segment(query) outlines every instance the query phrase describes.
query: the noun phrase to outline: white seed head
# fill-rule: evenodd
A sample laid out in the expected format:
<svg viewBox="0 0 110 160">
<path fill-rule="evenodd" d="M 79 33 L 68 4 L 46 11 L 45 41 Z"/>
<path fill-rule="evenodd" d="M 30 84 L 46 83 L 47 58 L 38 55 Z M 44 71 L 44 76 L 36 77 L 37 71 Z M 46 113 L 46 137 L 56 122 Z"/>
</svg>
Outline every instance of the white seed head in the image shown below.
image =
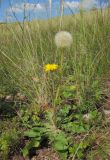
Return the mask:
<svg viewBox="0 0 110 160">
<path fill-rule="evenodd" d="M 55 43 L 58 48 L 61 48 L 70 47 L 73 41 L 72 35 L 68 32 L 66 31 L 62 31 L 58 32 L 55 36 Z"/>
</svg>

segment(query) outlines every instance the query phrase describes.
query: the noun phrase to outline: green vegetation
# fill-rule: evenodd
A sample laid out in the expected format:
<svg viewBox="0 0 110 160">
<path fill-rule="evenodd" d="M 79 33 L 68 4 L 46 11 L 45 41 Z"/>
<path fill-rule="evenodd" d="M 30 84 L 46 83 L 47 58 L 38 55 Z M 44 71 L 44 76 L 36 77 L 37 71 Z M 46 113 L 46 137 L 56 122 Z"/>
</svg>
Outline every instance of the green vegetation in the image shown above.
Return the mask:
<svg viewBox="0 0 110 160">
<path fill-rule="evenodd" d="M 106 75 L 109 79 L 110 55 L 110 9 L 90 11 L 89 13 L 82 12 L 77 15 L 63 17 L 61 29 L 59 26 L 60 24 L 60 19 L 58 18 L 46 21 L 37 21 L 20 23 L 0 24 L 0 104 L 0 108 L 3 118 L 0 117 L 1 128 L 0 135 L 0 158 L 6 160 L 10 159 L 10 156 L 20 154 L 24 156 L 24 157 L 29 156 L 32 149 L 39 149 L 45 147 L 52 147 L 60 156 L 61 160 L 66 160 L 70 158 L 72 160 L 84 160 L 82 159 L 93 160 L 101 157 L 105 160 L 109 157 L 109 152 L 106 148 L 110 145 L 108 140 L 105 136 L 102 141 L 100 137 L 104 135 L 104 127 L 107 127 L 102 114 L 101 108 L 104 95 L 102 87 L 102 77 Z M 62 31 L 66 31 L 70 33 L 70 37 L 66 39 L 70 45 L 60 44 L 61 40 L 60 38 L 58 43 L 56 43 L 55 36 L 59 30 Z M 19 141 L 24 138 L 24 139 L 21 145 Z M 97 135 L 99 134 L 99 141 L 97 141 Z M 98 144 L 103 143 L 103 148 Z M 64 33 L 60 37 L 66 36 Z M 110 132 L 109 128 L 106 133 Z M 103 150 L 104 155 L 101 154 Z"/>
</svg>

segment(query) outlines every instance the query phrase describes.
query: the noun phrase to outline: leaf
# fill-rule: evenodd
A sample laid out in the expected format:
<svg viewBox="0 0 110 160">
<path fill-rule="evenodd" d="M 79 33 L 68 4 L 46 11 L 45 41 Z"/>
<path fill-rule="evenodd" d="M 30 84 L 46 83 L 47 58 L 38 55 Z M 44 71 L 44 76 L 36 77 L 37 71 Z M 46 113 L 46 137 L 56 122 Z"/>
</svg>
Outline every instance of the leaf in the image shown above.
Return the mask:
<svg viewBox="0 0 110 160">
<path fill-rule="evenodd" d="M 23 156 L 25 157 L 29 154 L 29 150 L 33 147 L 33 143 L 32 142 L 28 142 L 24 148 L 22 150 Z"/>
<path fill-rule="evenodd" d="M 91 119 L 95 119 L 98 115 L 98 113 L 95 109 L 95 111 L 91 111 L 90 114 Z"/>
<path fill-rule="evenodd" d="M 58 151 L 62 151 L 67 150 L 68 147 L 64 144 L 58 141 L 57 140 L 54 144 L 54 149 Z"/>
<path fill-rule="evenodd" d="M 83 150 L 78 150 L 77 155 L 78 159 L 80 160 L 84 157 Z"/>
<path fill-rule="evenodd" d="M 59 141 L 67 145 L 68 145 L 68 143 L 66 135 L 62 132 L 63 133 L 59 133 L 56 137 L 55 140 L 58 141 Z"/>
<path fill-rule="evenodd" d="M 38 126 L 40 127 L 34 127 L 33 130 L 34 131 L 38 133 L 39 132 L 42 134 L 46 132 L 46 129 L 43 127 Z"/>
<path fill-rule="evenodd" d="M 83 126 L 79 126 L 79 128 L 77 125 L 77 131 L 76 129 L 77 133 L 82 133 L 86 131 L 84 127 Z"/>
<path fill-rule="evenodd" d="M 24 136 L 26 136 L 32 138 L 36 137 L 37 135 L 37 133 L 35 131 L 31 130 L 30 131 L 26 131 L 24 134 Z"/>
<path fill-rule="evenodd" d="M 66 98 L 72 97 L 74 95 L 71 93 L 67 92 L 63 92 L 63 96 Z"/>
<path fill-rule="evenodd" d="M 59 133 L 55 138 L 54 142 L 54 146 L 55 150 L 60 151 L 64 151 L 68 149 L 68 142 L 67 138 L 63 132 L 61 133 Z"/>
<path fill-rule="evenodd" d="M 26 145 L 22 150 L 23 156 L 25 157 L 29 154 L 29 150 L 34 147 L 38 147 L 40 144 L 40 142 L 35 139 L 32 141 L 27 143 Z"/>
<path fill-rule="evenodd" d="M 39 141 L 36 141 L 36 138 L 33 143 L 33 147 L 39 147 L 40 143 Z"/>
<path fill-rule="evenodd" d="M 61 159 L 63 160 L 67 160 L 67 154 L 69 153 L 65 152 L 60 152 Z"/>
<path fill-rule="evenodd" d="M 28 155 L 29 151 L 27 147 L 26 147 L 22 149 L 23 157 L 26 157 Z"/>
<path fill-rule="evenodd" d="M 70 90 L 75 91 L 77 88 L 77 86 L 75 85 L 71 85 L 70 88 Z"/>
<path fill-rule="evenodd" d="M 82 133 L 86 132 L 89 128 L 90 127 L 86 124 L 81 123 L 77 121 L 77 122 L 72 123 L 74 122 L 70 122 L 66 124 L 62 125 L 63 129 L 65 129 L 66 132 L 78 133 Z"/>
</svg>

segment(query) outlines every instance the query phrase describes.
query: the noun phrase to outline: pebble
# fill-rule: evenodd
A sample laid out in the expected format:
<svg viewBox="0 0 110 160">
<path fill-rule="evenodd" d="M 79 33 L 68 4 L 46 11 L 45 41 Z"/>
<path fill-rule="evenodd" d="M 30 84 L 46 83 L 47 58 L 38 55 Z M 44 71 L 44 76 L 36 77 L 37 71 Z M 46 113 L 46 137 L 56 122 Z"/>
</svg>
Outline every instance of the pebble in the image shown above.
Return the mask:
<svg viewBox="0 0 110 160">
<path fill-rule="evenodd" d="M 107 100 L 107 102 L 103 104 L 103 108 L 106 110 L 110 110 L 110 100 Z"/>
<path fill-rule="evenodd" d="M 109 118 L 110 116 L 110 110 L 103 109 L 103 111 L 105 118 Z"/>
<path fill-rule="evenodd" d="M 13 96 L 11 95 L 7 95 L 5 98 L 6 101 L 12 101 L 13 100 Z"/>
<path fill-rule="evenodd" d="M 90 114 L 88 113 L 83 115 L 83 118 L 87 123 L 90 119 Z"/>
</svg>

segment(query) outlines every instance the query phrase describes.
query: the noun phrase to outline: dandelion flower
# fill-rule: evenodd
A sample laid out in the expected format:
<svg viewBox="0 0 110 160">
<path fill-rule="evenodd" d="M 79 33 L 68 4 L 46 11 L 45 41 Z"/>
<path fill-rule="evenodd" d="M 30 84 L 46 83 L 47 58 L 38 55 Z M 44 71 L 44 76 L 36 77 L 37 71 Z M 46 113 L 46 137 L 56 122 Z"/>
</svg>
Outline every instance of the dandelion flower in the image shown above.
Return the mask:
<svg viewBox="0 0 110 160">
<path fill-rule="evenodd" d="M 61 48 L 70 47 L 73 41 L 72 35 L 68 32 L 66 31 L 62 31 L 58 32 L 55 36 L 55 43 L 58 48 Z"/>
<path fill-rule="evenodd" d="M 47 64 L 44 66 L 44 70 L 45 72 L 54 71 L 58 69 L 58 65 L 56 64 Z"/>
</svg>

